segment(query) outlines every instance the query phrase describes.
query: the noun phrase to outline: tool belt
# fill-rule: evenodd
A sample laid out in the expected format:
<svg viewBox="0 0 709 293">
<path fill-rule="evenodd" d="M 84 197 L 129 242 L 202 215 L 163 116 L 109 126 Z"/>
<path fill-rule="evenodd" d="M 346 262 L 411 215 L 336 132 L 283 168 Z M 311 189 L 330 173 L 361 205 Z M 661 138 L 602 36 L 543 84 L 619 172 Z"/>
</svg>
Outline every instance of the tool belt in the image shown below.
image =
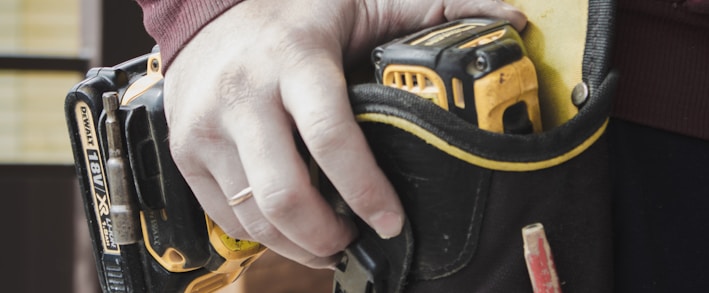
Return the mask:
<svg viewBox="0 0 709 293">
<path fill-rule="evenodd" d="M 520 230 L 531 223 L 543 223 L 562 289 L 567 292 L 611 292 L 612 284 L 610 200 L 605 129 L 617 77 L 608 66 L 615 3 L 611 0 L 554 0 L 536 1 L 507 0 L 524 10 L 531 22 L 521 35 L 539 78 L 539 101 L 543 131 L 529 134 L 507 134 L 484 131 L 460 117 L 414 94 L 374 83 L 355 85 L 350 90 L 351 106 L 379 164 L 401 198 L 408 219 L 400 236 L 384 240 L 351 213 L 359 228 L 359 237 L 348 247 L 335 273 L 334 291 L 340 293 L 449 292 L 532 292 Z M 65 109 L 101 286 L 105 292 L 197 292 L 204 288 L 217 288 L 233 281 L 264 249 L 260 244 L 229 238 L 205 216 L 171 160 L 164 138 L 167 130 L 162 109 L 162 84 L 159 56 L 156 52 L 110 68 L 95 68 L 67 94 Z M 140 235 L 114 225 L 111 207 L 118 194 L 128 195 L 140 211 Z M 108 176 L 106 158 L 115 153 L 110 144 L 125 152 L 122 176 Z M 318 177 L 321 192 L 344 214 L 348 211 L 324 176 Z M 123 97 L 123 106 L 104 109 L 104 94 Z M 121 126 L 111 144 L 108 133 L 108 119 Z M 119 242 L 119 232 L 133 237 Z M 129 191 L 113 189 L 122 182 Z"/>
<path fill-rule="evenodd" d="M 516 3 L 530 18 L 529 25 L 522 35 L 539 75 L 539 92 L 544 132 L 523 135 L 495 133 L 481 130 L 448 111 L 408 92 L 376 84 L 363 84 L 352 87 L 350 93 L 352 108 L 381 167 L 397 191 L 407 214 L 407 222 L 400 236 L 385 241 L 360 221 L 360 236 L 348 249 L 335 274 L 335 292 L 533 292 L 525 262 L 521 229 L 530 223 L 543 223 L 562 290 L 568 292 L 612 292 L 612 255 L 610 192 L 605 131 L 617 76 L 609 67 L 615 1 L 605 0 L 575 1 L 553 1 Z"/>
</svg>

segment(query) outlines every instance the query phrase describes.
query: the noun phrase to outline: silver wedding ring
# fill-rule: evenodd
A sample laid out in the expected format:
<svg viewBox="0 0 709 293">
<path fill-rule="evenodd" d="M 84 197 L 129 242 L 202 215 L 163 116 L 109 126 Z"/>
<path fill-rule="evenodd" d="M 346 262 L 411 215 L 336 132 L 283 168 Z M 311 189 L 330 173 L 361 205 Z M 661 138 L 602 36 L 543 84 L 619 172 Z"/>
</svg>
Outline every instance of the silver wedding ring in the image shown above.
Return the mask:
<svg viewBox="0 0 709 293">
<path fill-rule="evenodd" d="M 246 188 L 229 198 L 228 201 L 229 206 L 235 206 L 240 204 L 247 200 L 253 196 L 252 189 L 251 187 L 246 187 Z"/>
</svg>

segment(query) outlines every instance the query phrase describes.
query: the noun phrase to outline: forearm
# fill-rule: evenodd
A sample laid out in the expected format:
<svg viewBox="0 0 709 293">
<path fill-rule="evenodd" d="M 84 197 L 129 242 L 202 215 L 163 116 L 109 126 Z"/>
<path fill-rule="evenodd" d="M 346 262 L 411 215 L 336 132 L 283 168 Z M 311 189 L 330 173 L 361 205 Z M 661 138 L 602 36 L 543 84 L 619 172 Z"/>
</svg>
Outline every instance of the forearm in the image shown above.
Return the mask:
<svg viewBox="0 0 709 293">
<path fill-rule="evenodd" d="M 145 27 L 147 31 L 155 40 L 160 47 L 165 71 L 168 68 L 174 58 L 192 37 L 203 27 L 212 20 L 233 6 L 244 0 L 226 0 L 214 1 L 192 0 L 137 0 L 138 4 L 142 7 Z"/>
</svg>

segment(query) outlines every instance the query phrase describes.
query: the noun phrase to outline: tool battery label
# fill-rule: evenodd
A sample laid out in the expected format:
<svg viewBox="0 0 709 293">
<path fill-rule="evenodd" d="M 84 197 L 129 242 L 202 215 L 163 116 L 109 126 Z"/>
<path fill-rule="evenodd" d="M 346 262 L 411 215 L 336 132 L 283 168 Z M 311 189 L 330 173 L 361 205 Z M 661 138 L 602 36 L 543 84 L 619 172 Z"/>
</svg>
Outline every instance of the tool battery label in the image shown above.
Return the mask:
<svg viewBox="0 0 709 293">
<path fill-rule="evenodd" d="M 75 111 L 81 139 L 81 144 L 84 151 L 85 160 L 88 183 L 93 199 L 96 220 L 99 227 L 101 240 L 105 254 L 120 254 L 120 250 L 118 245 L 115 241 L 113 223 L 110 214 L 110 199 L 105 178 L 104 164 L 99 147 L 100 143 L 97 134 L 93 116 L 90 107 L 84 102 L 78 102 L 76 106 Z"/>
</svg>

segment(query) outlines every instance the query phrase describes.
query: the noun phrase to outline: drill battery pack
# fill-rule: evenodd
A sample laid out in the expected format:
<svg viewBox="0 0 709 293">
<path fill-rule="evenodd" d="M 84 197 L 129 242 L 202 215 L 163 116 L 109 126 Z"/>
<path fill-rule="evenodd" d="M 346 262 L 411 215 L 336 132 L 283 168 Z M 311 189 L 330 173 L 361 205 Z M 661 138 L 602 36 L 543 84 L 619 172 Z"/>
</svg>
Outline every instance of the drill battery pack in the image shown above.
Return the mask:
<svg viewBox="0 0 709 293">
<path fill-rule="evenodd" d="M 84 80 L 71 89 L 65 100 L 65 111 L 87 220 L 93 244 L 95 259 L 103 292 L 213 292 L 233 282 L 265 249 L 260 243 L 229 238 L 204 212 L 170 157 L 167 126 L 162 105 L 162 81 L 159 53 L 154 52 L 111 67 L 90 69 Z"/>
</svg>

